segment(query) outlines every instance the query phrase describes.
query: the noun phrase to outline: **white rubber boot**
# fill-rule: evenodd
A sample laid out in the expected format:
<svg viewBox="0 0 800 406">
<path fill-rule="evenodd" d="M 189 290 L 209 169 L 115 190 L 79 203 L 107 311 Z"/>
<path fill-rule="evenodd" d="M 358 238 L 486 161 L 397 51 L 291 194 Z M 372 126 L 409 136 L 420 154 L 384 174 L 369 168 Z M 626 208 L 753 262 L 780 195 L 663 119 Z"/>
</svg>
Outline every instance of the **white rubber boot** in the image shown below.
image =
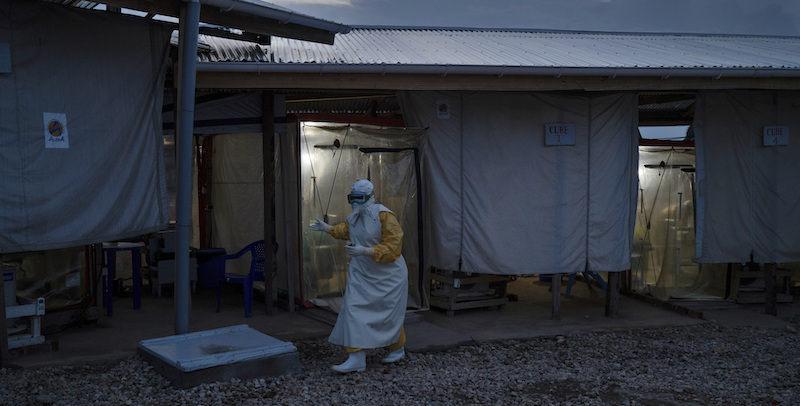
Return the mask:
<svg viewBox="0 0 800 406">
<path fill-rule="evenodd" d="M 403 358 L 405 353 L 404 348 L 405 347 L 401 347 L 400 349 L 390 352 L 385 358 L 381 359 L 382 364 L 383 363 L 392 363 L 397 361 Z"/>
<path fill-rule="evenodd" d="M 337 372 L 343 373 L 356 372 L 364 371 L 366 367 L 366 352 L 363 350 L 354 352 L 348 354 L 348 359 L 344 363 L 337 365 L 332 366 L 332 369 Z"/>
</svg>

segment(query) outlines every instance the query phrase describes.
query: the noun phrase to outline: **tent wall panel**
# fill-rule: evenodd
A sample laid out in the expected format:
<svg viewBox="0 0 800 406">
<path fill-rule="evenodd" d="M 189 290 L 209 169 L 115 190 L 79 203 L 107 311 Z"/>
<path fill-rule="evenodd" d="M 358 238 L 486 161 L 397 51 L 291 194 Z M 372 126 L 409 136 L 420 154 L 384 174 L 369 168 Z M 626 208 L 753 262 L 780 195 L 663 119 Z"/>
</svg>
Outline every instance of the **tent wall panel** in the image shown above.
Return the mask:
<svg viewBox="0 0 800 406">
<path fill-rule="evenodd" d="M 411 106 L 402 110 L 408 127 L 427 127 L 427 136 L 420 148 L 423 162 L 423 172 L 426 180 L 423 185 L 425 200 L 422 207 L 427 207 L 424 226 L 426 243 L 426 263 L 446 269 L 458 269 L 461 252 L 462 216 L 462 179 L 460 175 L 462 156 L 462 94 L 458 92 L 398 92 L 398 99 L 403 106 Z"/>
<path fill-rule="evenodd" d="M 520 92 L 469 92 L 465 93 L 403 92 L 399 96 L 409 125 L 428 127 L 427 147 L 424 151 L 428 181 L 428 257 L 432 266 L 467 272 L 497 274 L 570 273 L 584 270 L 588 264 L 592 270 L 617 271 L 629 268 L 636 199 L 636 97 L 632 94 L 617 94 L 594 97 Z M 574 146 L 545 146 L 544 129 L 547 123 L 575 124 L 576 142 Z M 442 114 L 441 100 L 449 100 L 449 114 Z"/>
<path fill-rule="evenodd" d="M 2 1 L 0 13 L 0 42 L 11 43 L 12 73 L 0 74 L 0 86 L 3 96 L 0 101 L 0 183 L 0 252 L 15 252 L 69 247 L 133 236 L 165 228 L 169 220 L 161 129 L 161 101 L 168 57 L 169 29 L 160 24 L 108 13 L 90 13 L 40 2 Z M 46 148 L 44 118 L 48 112 L 66 116 L 68 148 Z"/>
<path fill-rule="evenodd" d="M 592 130 L 590 166 L 588 244 L 589 269 L 597 271 L 616 271 L 630 269 L 630 251 L 633 244 L 633 229 L 635 222 L 638 191 L 637 180 L 638 156 L 638 138 L 625 135 L 638 134 L 638 112 L 637 98 L 627 95 L 592 98 Z M 616 243 L 609 245 L 604 241 L 613 235 Z"/>
<path fill-rule="evenodd" d="M 752 253 L 754 262 L 800 262 L 800 233 L 796 227 L 800 222 L 800 156 L 800 144 L 791 135 L 800 128 L 800 96 L 795 92 L 767 91 L 705 91 L 699 93 L 694 124 L 697 149 L 697 177 L 698 201 L 696 253 L 700 263 L 748 262 Z M 780 146 L 763 146 L 763 130 L 764 126 L 789 126 L 789 144 Z"/>
</svg>

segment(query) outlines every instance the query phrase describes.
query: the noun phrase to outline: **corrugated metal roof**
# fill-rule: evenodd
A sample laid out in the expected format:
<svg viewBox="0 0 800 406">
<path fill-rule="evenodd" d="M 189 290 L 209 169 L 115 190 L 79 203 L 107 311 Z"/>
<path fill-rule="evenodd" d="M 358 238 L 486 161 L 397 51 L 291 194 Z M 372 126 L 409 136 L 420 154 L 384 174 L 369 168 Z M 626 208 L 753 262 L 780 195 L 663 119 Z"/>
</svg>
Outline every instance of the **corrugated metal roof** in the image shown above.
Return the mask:
<svg viewBox="0 0 800 406">
<path fill-rule="evenodd" d="M 256 62 L 272 64 L 314 64 L 337 65 L 516 67 L 563 68 L 708 69 L 749 69 L 800 70 L 800 37 L 792 37 L 690 34 L 581 32 L 486 29 L 442 28 L 354 27 L 349 33 L 337 35 L 335 44 L 331 46 L 275 37 L 270 46 L 260 46 L 245 42 L 211 37 L 202 37 L 214 51 L 200 56 L 200 62 Z"/>
</svg>

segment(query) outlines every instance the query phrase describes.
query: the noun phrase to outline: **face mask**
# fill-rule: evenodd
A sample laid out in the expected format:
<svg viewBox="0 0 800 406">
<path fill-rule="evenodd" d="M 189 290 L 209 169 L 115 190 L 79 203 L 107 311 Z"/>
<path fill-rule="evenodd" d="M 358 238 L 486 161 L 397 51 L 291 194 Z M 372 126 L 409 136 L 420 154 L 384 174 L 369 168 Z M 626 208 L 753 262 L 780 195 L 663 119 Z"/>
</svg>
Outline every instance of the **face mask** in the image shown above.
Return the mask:
<svg viewBox="0 0 800 406">
<path fill-rule="evenodd" d="M 351 205 L 352 208 L 354 213 L 359 213 L 363 207 L 364 207 L 365 203 L 352 202 Z"/>
</svg>

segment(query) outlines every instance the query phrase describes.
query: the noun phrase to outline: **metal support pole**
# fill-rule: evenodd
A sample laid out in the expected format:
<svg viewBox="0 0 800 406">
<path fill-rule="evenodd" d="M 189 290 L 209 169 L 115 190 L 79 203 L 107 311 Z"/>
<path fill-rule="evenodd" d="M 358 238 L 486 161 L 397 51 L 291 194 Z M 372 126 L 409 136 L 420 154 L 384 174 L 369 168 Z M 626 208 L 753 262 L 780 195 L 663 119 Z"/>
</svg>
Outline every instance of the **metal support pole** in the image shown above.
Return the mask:
<svg viewBox="0 0 800 406">
<path fill-rule="evenodd" d="M 198 0 L 185 1 L 181 6 L 181 13 L 179 25 L 179 59 L 180 75 L 178 97 L 178 108 L 179 114 L 176 128 L 177 160 L 176 238 L 175 257 L 176 268 L 174 294 L 175 302 L 175 335 L 188 333 L 190 295 L 189 284 L 189 239 L 191 223 L 191 190 L 192 144 L 195 96 L 196 64 L 200 12 L 201 6 Z"/>
<path fill-rule="evenodd" d="M 265 290 L 265 315 L 273 316 L 273 278 L 277 267 L 276 263 L 275 200 L 275 173 L 274 110 L 274 91 L 264 90 L 262 94 L 262 147 L 263 155 L 264 219 L 265 262 L 264 267 L 265 278 L 264 282 Z M 292 308 L 293 303 L 287 305 Z"/>
</svg>

